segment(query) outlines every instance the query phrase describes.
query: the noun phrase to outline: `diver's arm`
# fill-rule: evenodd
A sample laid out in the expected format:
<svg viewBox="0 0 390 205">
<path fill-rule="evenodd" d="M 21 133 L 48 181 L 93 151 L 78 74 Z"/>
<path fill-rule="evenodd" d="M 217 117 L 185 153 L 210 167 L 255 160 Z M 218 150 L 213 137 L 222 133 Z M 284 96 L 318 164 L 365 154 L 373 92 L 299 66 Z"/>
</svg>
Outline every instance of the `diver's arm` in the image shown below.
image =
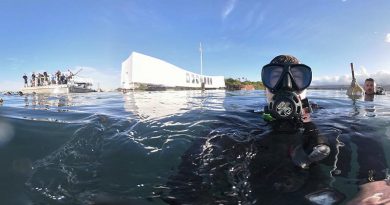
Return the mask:
<svg viewBox="0 0 390 205">
<path fill-rule="evenodd" d="M 329 146 L 329 142 L 327 138 L 319 133 L 319 131 L 314 123 L 310 121 L 310 122 L 303 123 L 304 133 L 303 131 L 304 141 L 304 145 L 305 149 L 311 149 L 318 145 L 322 145 L 321 144 Z"/>
<path fill-rule="evenodd" d="M 303 124 L 303 145 L 295 148 L 292 153 L 292 159 L 295 164 L 300 167 L 304 168 L 308 168 L 311 163 L 319 161 L 326 158 L 330 154 L 330 150 L 329 143 L 327 138 L 319 134 L 319 132 L 315 124 L 309 120 Z"/>
</svg>

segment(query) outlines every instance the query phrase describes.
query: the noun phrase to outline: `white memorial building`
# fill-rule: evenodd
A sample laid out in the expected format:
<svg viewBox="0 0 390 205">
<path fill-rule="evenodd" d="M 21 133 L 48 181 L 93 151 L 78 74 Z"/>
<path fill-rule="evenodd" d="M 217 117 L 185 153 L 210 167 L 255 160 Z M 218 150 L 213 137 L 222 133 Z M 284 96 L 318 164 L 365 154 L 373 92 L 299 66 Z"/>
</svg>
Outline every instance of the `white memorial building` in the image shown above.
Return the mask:
<svg viewBox="0 0 390 205">
<path fill-rule="evenodd" d="M 136 52 L 132 52 L 130 56 L 122 63 L 121 78 L 121 88 L 125 90 L 130 89 L 136 89 L 143 85 L 151 87 L 186 89 L 192 89 L 202 88 L 202 82 L 205 89 L 214 89 L 225 88 L 224 76 L 211 76 L 201 75 L 186 70 L 164 61 L 159 59 Z"/>
</svg>

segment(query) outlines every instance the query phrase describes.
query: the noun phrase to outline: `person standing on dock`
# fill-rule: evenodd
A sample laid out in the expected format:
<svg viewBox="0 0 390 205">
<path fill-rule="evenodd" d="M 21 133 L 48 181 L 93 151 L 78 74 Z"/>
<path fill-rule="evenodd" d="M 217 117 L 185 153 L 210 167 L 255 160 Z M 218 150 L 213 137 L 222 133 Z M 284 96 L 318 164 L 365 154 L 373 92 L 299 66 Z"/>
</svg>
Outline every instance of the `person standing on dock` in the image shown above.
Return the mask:
<svg viewBox="0 0 390 205">
<path fill-rule="evenodd" d="M 43 73 L 44 79 L 42 84 L 47 85 L 49 84 L 48 75 L 46 71 Z"/>
<path fill-rule="evenodd" d="M 51 74 L 51 84 L 56 84 L 56 76 L 55 78 L 56 75 L 55 74 Z"/>
<path fill-rule="evenodd" d="M 65 81 L 65 76 L 63 72 L 60 77 L 60 84 L 66 84 Z"/>
<path fill-rule="evenodd" d="M 37 75 L 36 86 L 40 86 L 40 75 L 42 74 L 38 73 Z"/>
<path fill-rule="evenodd" d="M 66 80 L 69 82 L 73 77 L 74 76 L 76 75 L 71 71 L 69 70 L 71 69 L 68 69 L 69 73 L 70 74 L 66 76 Z"/>
<path fill-rule="evenodd" d="M 61 74 L 62 73 L 58 70 L 55 75 L 56 75 L 57 79 L 57 84 L 61 84 L 60 78 Z"/>
<path fill-rule="evenodd" d="M 32 77 L 31 87 L 34 87 L 35 86 L 35 82 L 36 78 L 35 80 L 36 76 L 34 72 L 33 72 L 31 77 Z"/>
<path fill-rule="evenodd" d="M 38 78 L 37 76 L 38 82 L 37 80 L 38 84 L 37 86 L 41 86 L 43 83 L 43 75 L 40 73 L 38 73 Z"/>
<path fill-rule="evenodd" d="M 26 74 L 23 75 L 24 83 L 24 87 L 28 87 L 28 79 Z"/>
</svg>

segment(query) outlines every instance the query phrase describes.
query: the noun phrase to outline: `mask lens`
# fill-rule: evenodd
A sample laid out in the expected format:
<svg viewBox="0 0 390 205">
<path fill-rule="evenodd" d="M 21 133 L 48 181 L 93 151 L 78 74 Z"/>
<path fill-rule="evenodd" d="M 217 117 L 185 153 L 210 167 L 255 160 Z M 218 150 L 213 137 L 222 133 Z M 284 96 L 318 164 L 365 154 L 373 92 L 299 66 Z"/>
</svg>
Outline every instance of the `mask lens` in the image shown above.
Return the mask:
<svg viewBox="0 0 390 205">
<path fill-rule="evenodd" d="M 299 89 L 301 90 L 309 86 L 311 82 L 312 77 L 312 73 L 310 68 L 306 66 L 301 65 L 298 65 L 291 67 L 290 71 L 294 81 L 298 88 Z"/>
<path fill-rule="evenodd" d="M 270 65 L 272 66 L 267 66 L 263 67 L 262 74 L 262 81 L 266 87 L 270 88 L 271 89 L 275 88 L 275 87 L 279 81 L 283 72 L 283 67 L 274 65 Z"/>
</svg>

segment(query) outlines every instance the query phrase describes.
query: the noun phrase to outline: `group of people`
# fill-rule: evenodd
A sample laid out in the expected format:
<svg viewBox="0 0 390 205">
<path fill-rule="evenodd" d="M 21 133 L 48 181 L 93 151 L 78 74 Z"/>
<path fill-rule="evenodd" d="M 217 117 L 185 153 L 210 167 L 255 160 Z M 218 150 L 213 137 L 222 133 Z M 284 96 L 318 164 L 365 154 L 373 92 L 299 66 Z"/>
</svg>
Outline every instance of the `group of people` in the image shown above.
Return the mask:
<svg viewBox="0 0 390 205">
<path fill-rule="evenodd" d="M 73 73 L 69 71 L 70 73 L 69 75 L 64 73 L 60 73 L 62 72 L 58 70 L 55 74 L 48 74 L 46 71 L 42 73 L 35 74 L 35 72 L 32 73 L 30 81 L 30 87 L 34 87 L 51 85 L 56 84 L 60 85 L 61 84 L 67 84 L 68 82 L 74 75 Z M 24 87 L 29 87 L 28 82 L 28 78 L 26 74 L 23 75 L 24 83 Z"/>
</svg>

